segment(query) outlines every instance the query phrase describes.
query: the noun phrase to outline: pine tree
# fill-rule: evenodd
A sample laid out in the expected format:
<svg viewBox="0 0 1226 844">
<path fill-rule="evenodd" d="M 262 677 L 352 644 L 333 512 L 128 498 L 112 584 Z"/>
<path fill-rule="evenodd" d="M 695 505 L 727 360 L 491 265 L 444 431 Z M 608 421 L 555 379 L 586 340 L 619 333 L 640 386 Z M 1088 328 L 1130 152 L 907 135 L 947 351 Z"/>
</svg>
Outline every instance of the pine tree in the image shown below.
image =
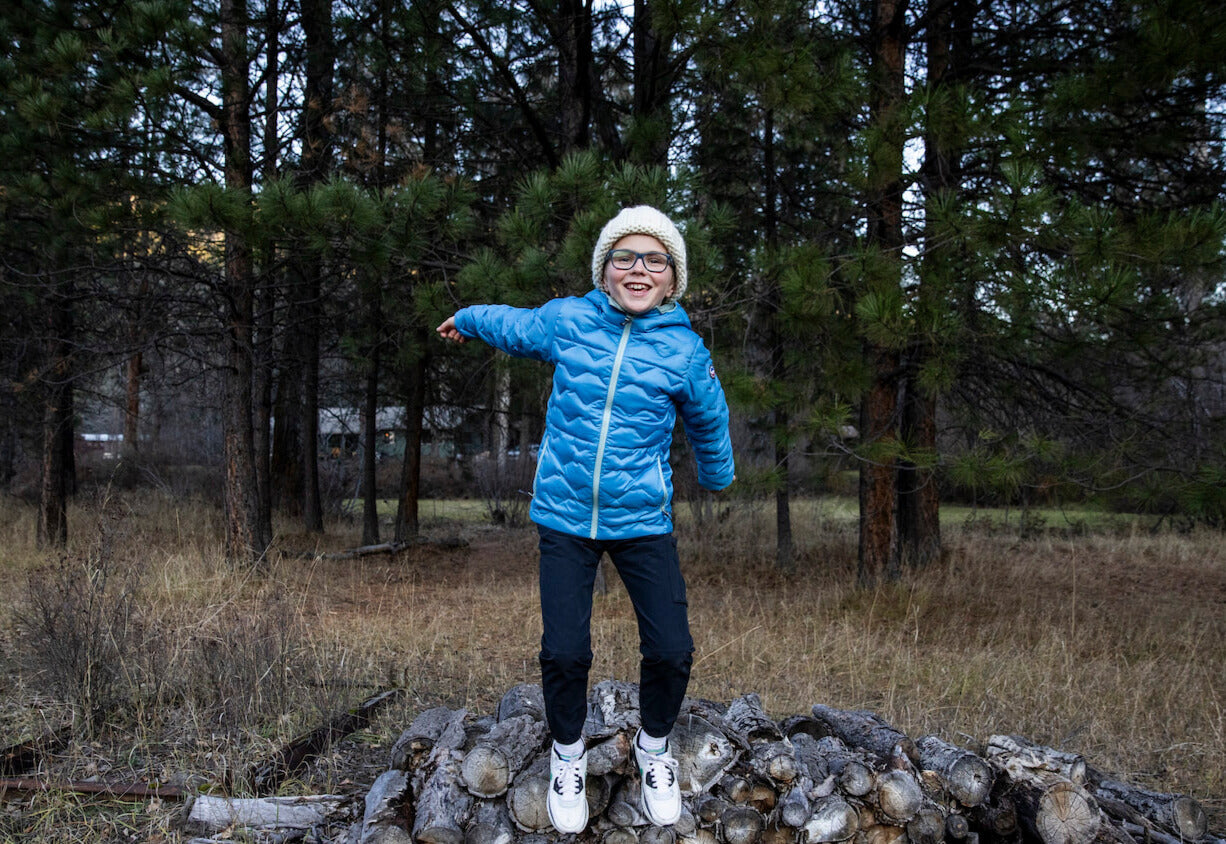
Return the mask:
<svg viewBox="0 0 1226 844">
<path fill-rule="evenodd" d="M 7 264 L 1 281 L 5 303 L 15 299 L 18 313 L 41 313 L 43 318 L 13 322 L 23 333 L 6 336 L 6 356 L 26 367 L 13 383 L 30 384 L 41 397 L 43 472 L 38 532 L 40 543 L 62 546 L 67 540 L 66 499 L 75 486 L 73 447 L 74 386 L 82 371 L 79 312 L 83 306 L 95 307 L 80 292 L 119 264 L 123 250 L 120 226 L 135 215 L 136 203 L 152 192 L 138 161 L 152 146 L 141 134 L 142 119 L 157 111 L 167 92 L 168 76 L 153 46 L 182 10 L 174 3 L 125 4 L 113 2 L 19 2 L 6 5 L 0 23 L 3 57 L 0 61 L 0 194 Z M 37 356 L 22 348 L 37 336 L 45 339 Z M 5 403 L 19 407 L 27 401 L 23 395 Z"/>
<path fill-rule="evenodd" d="M 756 436 L 750 455 L 742 455 L 741 480 L 754 484 L 748 462 L 765 461 L 764 487 L 774 494 L 776 517 L 776 563 L 790 568 L 793 556 L 790 516 L 791 462 L 799 441 L 806 435 L 825 436 L 841 427 L 826 412 L 839 402 L 828 400 L 848 384 L 836 355 L 825 355 L 838 331 L 835 256 L 845 248 L 851 208 L 839 196 L 849 150 L 844 139 L 858 82 L 846 69 L 847 40 L 811 19 L 806 3 L 763 2 L 745 5 L 733 19 L 712 15 L 694 52 L 700 75 L 694 87 L 700 102 L 694 158 L 704 193 L 737 215 L 727 250 L 728 284 L 725 293 L 744 319 L 733 344 L 742 350 L 743 377 L 730 379 L 733 403 L 749 414 Z"/>
</svg>

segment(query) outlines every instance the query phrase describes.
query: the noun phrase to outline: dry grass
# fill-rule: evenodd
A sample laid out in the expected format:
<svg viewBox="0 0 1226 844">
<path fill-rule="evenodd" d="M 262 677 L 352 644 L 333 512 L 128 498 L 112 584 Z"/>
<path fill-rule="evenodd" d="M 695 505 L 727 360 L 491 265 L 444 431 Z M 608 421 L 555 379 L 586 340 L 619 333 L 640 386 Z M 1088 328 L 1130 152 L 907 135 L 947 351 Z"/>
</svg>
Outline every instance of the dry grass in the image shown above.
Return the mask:
<svg viewBox="0 0 1226 844">
<path fill-rule="evenodd" d="M 1017 540 L 1017 534 L 956 525 L 946 528 L 946 559 L 902 583 L 868 591 L 854 587 L 855 531 L 845 509 L 828 503 L 796 508 L 797 570 L 784 574 L 773 568 L 773 512 L 747 504 L 732 504 L 700 528 L 684 519 L 679 527 L 696 650 L 691 694 L 721 701 L 754 691 L 777 717 L 804 712 L 814 703 L 874 710 L 914 736 L 932 732 L 969 747 L 1001 731 L 1085 754 L 1094 766 L 1147 787 L 1189 793 L 1202 800 L 1219 835 L 1226 827 L 1226 551 L 1220 534 L 1190 535 L 1130 531 Z M 244 770 L 275 746 L 380 687 L 400 684 L 408 693 L 369 729 L 345 742 L 289 789 L 358 789 L 378 774 L 389 744 L 417 711 L 440 702 L 488 714 L 511 684 L 538 681 L 535 533 L 427 519 L 427 535 L 466 535 L 465 549 L 421 547 L 399 557 L 341 561 L 295 556 L 275 557 L 266 576 L 234 571 L 219 563 L 217 513 L 201 504 L 144 496 L 126 501 L 97 501 L 73 513 L 74 558 L 88 563 L 107 551 L 118 566 L 139 571 L 143 656 L 124 662 L 129 695 L 99 731 L 55 756 L 45 773 L 61 778 L 141 778 L 200 787 Z M 126 807 L 41 794 L 0 805 L 0 842 L 55 829 L 59 840 L 175 840 L 169 806 Z M 0 699 L 0 744 L 7 745 L 74 717 L 74 710 L 31 667 L 31 643 L 11 608 L 1 612 L 3 689 Z M 637 679 L 637 636 L 628 599 L 615 578 L 594 609 L 594 678 Z M 9 501 L 0 505 L 0 585 L 14 595 L 47 560 L 32 548 L 30 511 Z M 293 551 L 358 544 L 354 528 L 335 525 L 324 539 L 284 533 L 278 546 Z"/>
</svg>

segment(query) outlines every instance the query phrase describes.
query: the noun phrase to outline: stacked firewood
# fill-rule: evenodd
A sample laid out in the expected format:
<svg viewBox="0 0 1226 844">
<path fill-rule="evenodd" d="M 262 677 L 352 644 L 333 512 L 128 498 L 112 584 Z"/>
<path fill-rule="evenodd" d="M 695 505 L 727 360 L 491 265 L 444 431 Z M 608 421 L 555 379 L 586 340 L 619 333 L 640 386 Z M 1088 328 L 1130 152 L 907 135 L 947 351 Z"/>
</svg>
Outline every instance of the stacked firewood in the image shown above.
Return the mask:
<svg viewBox="0 0 1226 844">
<path fill-rule="evenodd" d="M 584 733 L 589 753 L 587 791 L 591 821 L 577 839 L 605 844 L 969 844 L 1226 844 L 1208 834 L 1205 813 L 1192 798 L 1156 793 L 1102 776 L 1077 755 L 1042 747 L 1015 736 L 993 736 L 978 754 L 929 735 L 913 740 L 872 713 L 815 705 L 810 713 L 777 721 L 766 715 L 756 694 L 745 695 L 726 705 L 688 698 L 669 741 L 679 764 L 684 810 L 675 827 L 653 827 L 639 810 L 639 780 L 630 746 L 638 726 L 637 687 L 609 680 L 593 688 Z M 395 743 L 390 770 L 378 779 L 366 797 L 365 816 L 348 831 L 350 844 L 382 844 L 414 841 L 428 844 L 539 844 L 558 839 L 546 811 L 549 739 L 539 686 L 521 685 L 506 692 L 495 715 L 482 717 L 441 707 L 422 712 Z"/>
</svg>

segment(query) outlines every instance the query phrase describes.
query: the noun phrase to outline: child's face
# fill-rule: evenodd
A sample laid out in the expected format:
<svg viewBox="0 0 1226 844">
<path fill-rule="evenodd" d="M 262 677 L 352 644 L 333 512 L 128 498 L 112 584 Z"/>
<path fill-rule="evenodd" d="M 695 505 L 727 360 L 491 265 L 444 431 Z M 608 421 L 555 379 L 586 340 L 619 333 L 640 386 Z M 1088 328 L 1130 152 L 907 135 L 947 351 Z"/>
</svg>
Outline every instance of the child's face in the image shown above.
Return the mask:
<svg viewBox="0 0 1226 844">
<path fill-rule="evenodd" d="M 606 260 L 604 270 L 607 292 L 623 310 L 632 315 L 642 315 L 659 306 L 667 296 L 671 296 L 675 287 L 675 270 L 671 264 L 659 273 L 648 271 L 643 260 L 639 259 L 627 270 L 618 269 Z M 641 253 L 658 252 L 667 254 L 667 250 L 663 243 L 654 237 L 644 234 L 631 234 L 620 239 L 614 244 L 613 249 L 626 249 Z"/>
</svg>

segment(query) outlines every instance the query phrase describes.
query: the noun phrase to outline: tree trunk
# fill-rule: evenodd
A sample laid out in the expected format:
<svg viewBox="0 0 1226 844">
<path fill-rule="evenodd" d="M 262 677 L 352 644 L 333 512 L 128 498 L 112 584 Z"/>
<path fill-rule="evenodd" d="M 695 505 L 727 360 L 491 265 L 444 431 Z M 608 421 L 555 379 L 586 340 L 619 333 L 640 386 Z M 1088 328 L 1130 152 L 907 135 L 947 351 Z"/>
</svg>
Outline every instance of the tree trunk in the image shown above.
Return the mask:
<svg viewBox="0 0 1226 844">
<path fill-rule="evenodd" d="M 227 560 L 236 565 L 254 565 L 263 555 L 267 542 L 260 534 L 254 460 L 252 403 L 254 274 L 251 250 L 244 232 L 232 228 L 225 232 L 225 284 L 229 311 L 227 315 L 224 429 L 226 528 L 225 549 Z M 250 149 L 251 118 L 247 109 L 248 67 L 245 0 L 221 0 L 222 69 L 222 128 L 225 151 L 225 179 L 227 189 L 249 195 L 252 184 Z"/>
<path fill-rule="evenodd" d="M 901 281 L 902 217 L 902 173 L 904 133 L 904 73 L 906 42 L 905 0 L 874 0 L 871 37 L 870 120 L 880 136 L 877 142 L 883 146 L 870 154 L 866 242 L 882 256 L 880 275 L 869 279 L 867 292 L 878 296 L 883 303 L 893 301 Z M 896 412 L 899 357 L 897 349 L 870 338 L 865 345 L 872 381 L 861 403 L 860 434 L 865 447 L 861 465 L 859 489 L 860 516 L 858 578 L 863 585 L 899 578 L 896 520 L 895 475 Z"/>
<path fill-rule="evenodd" d="M 901 436 L 906 446 L 934 460 L 936 455 L 936 396 L 920 385 L 922 368 L 938 338 L 925 333 L 924 326 L 931 323 L 927 316 L 943 306 L 942 286 L 949 282 L 944 278 L 952 271 L 948 258 L 951 248 L 930 220 L 921 264 L 917 306 L 920 315 L 903 374 L 901 420 Z M 898 479 L 898 528 L 901 562 L 913 568 L 922 568 L 939 559 L 941 551 L 938 491 L 933 467 L 907 460 L 900 463 Z M 953 13 L 949 3 L 936 8 L 928 27 L 926 43 L 928 94 L 938 101 L 950 83 L 950 65 L 953 30 Z M 928 125 L 924 140 L 923 187 L 928 203 L 936 203 L 945 193 L 959 186 L 953 168 L 954 155 L 943 127 Z"/>
<path fill-rule="evenodd" d="M 1088 769 L 1085 759 L 1081 755 L 1036 744 L 1022 737 L 1010 735 L 991 735 L 988 740 L 985 751 L 988 761 L 1001 767 L 1013 774 L 1017 771 L 1038 770 L 1054 773 L 1079 785 L 1087 781 Z"/>
<path fill-rule="evenodd" d="M 806 842 L 838 842 L 847 840 L 855 834 L 859 825 L 859 814 L 842 798 L 835 794 L 819 799 L 815 804 L 809 817 L 803 824 Z"/>
<path fill-rule="evenodd" d="M 300 6 L 306 53 L 306 71 L 304 85 L 303 144 L 300 184 L 309 186 L 324 181 L 331 168 L 331 134 L 327 127 L 327 118 L 333 108 L 335 49 L 332 30 L 332 5 L 326 0 L 305 0 Z M 303 319 L 297 327 L 302 332 L 303 360 L 302 428 L 303 438 L 303 526 L 307 531 L 323 532 L 323 517 L 318 474 L 319 422 L 320 336 L 322 329 L 322 269 L 318 261 L 308 261 L 304 268 Z"/>
<path fill-rule="evenodd" d="M 303 356 L 301 422 L 302 442 L 303 528 L 310 532 L 323 532 L 323 520 L 318 468 L 319 450 L 319 395 L 320 361 L 319 351 L 321 316 L 320 298 L 321 284 L 318 265 L 306 267 L 304 319 L 301 324 Z"/>
<path fill-rule="evenodd" d="M 74 484 L 74 465 L 71 458 L 74 438 L 73 429 L 72 363 L 71 358 L 73 323 L 70 299 L 71 288 L 66 292 L 52 295 L 48 316 L 47 367 L 43 413 L 42 474 L 36 540 L 40 548 L 65 547 L 68 541 L 67 500 Z"/>
<path fill-rule="evenodd" d="M 254 400 L 253 444 L 260 532 L 269 539 L 273 536 L 272 519 L 272 474 L 271 449 L 273 405 L 272 388 L 275 310 L 277 295 L 277 287 L 272 269 L 275 263 L 276 243 L 268 245 L 263 255 L 262 280 L 256 292 L 254 321 L 255 325 L 253 394 Z M 263 171 L 266 181 L 276 177 L 278 160 L 277 113 L 278 109 L 280 12 L 277 0 L 268 0 L 265 21 L 267 71 L 263 141 L 264 153 Z"/>
<path fill-rule="evenodd" d="M 379 542 L 377 475 L 377 427 L 379 362 L 379 351 L 377 343 L 370 351 L 366 371 L 362 420 L 362 449 L 363 533 L 363 545 L 371 545 Z M 377 331 L 378 319 L 376 306 L 371 328 Z"/>
<path fill-rule="evenodd" d="M 586 147 L 590 144 L 590 129 L 593 109 L 592 16 L 591 0 L 562 0 L 557 4 L 556 31 L 558 50 L 558 89 L 560 114 L 561 154 Z"/>
<path fill-rule="evenodd" d="M 140 393 L 143 368 L 143 355 L 141 350 L 135 347 L 138 341 L 138 331 L 134 325 L 129 327 L 129 340 L 134 350 L 129 354 L 126 365 L 125 390 L 125 405 L 122 453 L 126 459 L 135 460 L 139 455 L 139 422 L 141 410 Z"/>
<path fill-rule="evenodd" d="M 507 460 L 507 453 L 510 447 L 511 374 L 509 356 L 496 352 L 493 361 L 495 372 L 493 411 L 493 433 L 492 440 L 498 479 L 495 487 L 500 495 L 506 482 Z"/>
<path fill-rule="evenodd" d="M 549 755 L 545 753 L 539 756 L 518 776 L 507 794 L 507 803 L 510 814 L 516 826 L 527 833 L 549 829 L 551 825 L 547 814 L 546 797 L 549 785 Z"/>
<path fill-rule="evenodd" d="M 427 330 L 419 326 L 414 331 L 417 352 L 409 369 L 409 380 L 406 391 L 406 438 L 400 485 L 395 535 L 396 542 L 405 542 L 419 535 L 419 507 L 422 454 L 422 436 L 425 407 L 425 388 L 428 371 Z"/>
<path fill-rule="evenodd" d="M 933 466 L 920 466 L 911 460 L 902 460 L 898 469 L 898 538 L 900 563 L 913 568 L 923 568 L 941 557 L 941 539 L 939 517 L 939 493 Z M 918 381 L 920 361 L 914 358 L 905 367 L 903 379 L 900 424 L 901 437 L 908 447 L 935 456 L 936 452 L 936 399 L 925 391 Z M 923 354 L 916 348 L 915 355 Z"/>
<path fill-rule="evenodd" d="M 14 355 L 9 359 L 5 374 L 9 383 L 0 387 L 0 490 L 7 490 L 16 472 L 16 460 L 18 448 L 17 417 L 17 408 L 12 385 L 18 383 L 18 374 L 21 370 L 21 356 Z"/>
<path fill-rule="evenodd" d="M 271 450 L 270 481 L 272 504 L 292 516 L 302 516 L 305 498 L 303 481 L 304 457 L 302 424 L 304 420 L 302 393 L 303 376 L 301 335 L 297 332 L 290 332 L 285 339 L 279 361 L 280 368 L 276 386 Z"/>
<path fill-rule="evenodd" d="M 632 124 L 627 141 L 627 156 L 631 162 L 642 165 L 664 167 L 668 165 L 668 150 L 672 135 L 673 121 L 670 104 L 676 71 L 672 64 L 673 34 L 656 28 L 652 12 L 652 0 L 635 0 L 633 27 L 633 103 Z M 620 137 L 612 132 L 614 138 L 620 143 Z"/>
</svg>

